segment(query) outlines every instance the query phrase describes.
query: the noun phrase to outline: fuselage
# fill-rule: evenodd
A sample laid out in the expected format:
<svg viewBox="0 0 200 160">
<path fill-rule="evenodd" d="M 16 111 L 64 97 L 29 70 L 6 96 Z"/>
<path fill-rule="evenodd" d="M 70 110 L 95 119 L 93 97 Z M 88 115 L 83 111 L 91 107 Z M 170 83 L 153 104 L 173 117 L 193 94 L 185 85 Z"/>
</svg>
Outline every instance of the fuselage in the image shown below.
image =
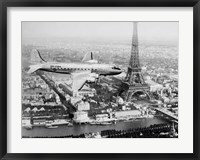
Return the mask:
<svg viewBox="0 0 200 160">
<path fill-rule="evenodd" d="M 74 72 L 84 72 L 90 71 L 91 73 L 95 73 L 101 75 L 116 75 L 121 73 L 123 71 L 120 68 L 113 65 L 106 64 L 102 64 L 80 63 L 63 63 L 51 62 L 47 62 L 49 63 L 45 63 L 37 65 L 38 67 L 37 71 L 38 70 L 40 70 L 48 72 L 54 72 L 62 74 L 70 74 Z"/>
</svg>

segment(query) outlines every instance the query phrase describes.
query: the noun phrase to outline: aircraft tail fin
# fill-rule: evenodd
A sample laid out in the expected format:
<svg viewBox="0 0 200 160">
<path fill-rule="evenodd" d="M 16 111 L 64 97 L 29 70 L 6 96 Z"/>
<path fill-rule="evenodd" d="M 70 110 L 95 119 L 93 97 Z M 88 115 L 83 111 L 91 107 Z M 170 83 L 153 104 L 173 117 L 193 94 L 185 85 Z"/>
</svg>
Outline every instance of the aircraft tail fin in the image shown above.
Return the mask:
<svg viewBox="0 0 200 160">
<path fill-rule="evenodd" d="M 40 53 L 37 49 L 36 49 L 32 51 L 31 54 L 31 63 L 34 64 L 46 63 L 47 61 L 43 59 Z"/>
</svg>

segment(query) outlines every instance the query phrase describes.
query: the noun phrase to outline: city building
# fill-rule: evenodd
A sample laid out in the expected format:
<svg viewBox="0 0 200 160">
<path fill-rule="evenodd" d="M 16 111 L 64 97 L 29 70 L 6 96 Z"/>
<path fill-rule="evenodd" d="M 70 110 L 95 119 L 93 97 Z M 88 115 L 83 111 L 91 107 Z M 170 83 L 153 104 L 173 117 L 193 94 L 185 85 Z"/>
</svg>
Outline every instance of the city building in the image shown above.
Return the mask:
<svg viewBox="0 0 200 160">
<path fill-rule="evenodd" d="M 97 121 L 106 121 L 108 118 L 108 114 L 97 114 L 95 117 Z"/>
<path fill-rule="evenodd" d="M 134 117 L 135 116 L 136 117 L 141 115 L 141 111 L 137 110 L 132 110 L 128 111 L 118 111 L 114 113 L 115 117 L 117 118 L 121 118 Z"/>
<path fill-rule="evenodd" d="M 82 101 L 78 103 L 77 106 L 77 110 L 80 111 L 86 110 L 90 110 L 90 104 L 89 103 L 85 101 Z"/>
<path fill-rule="evenodd" d="M 85 123 L 89 121 L 90 120 L 88 116 L 88 113 L 84 111 L 78 111 L 74 113 L 74 116 L 73 121 L 76 123 Z"/>
</svg>

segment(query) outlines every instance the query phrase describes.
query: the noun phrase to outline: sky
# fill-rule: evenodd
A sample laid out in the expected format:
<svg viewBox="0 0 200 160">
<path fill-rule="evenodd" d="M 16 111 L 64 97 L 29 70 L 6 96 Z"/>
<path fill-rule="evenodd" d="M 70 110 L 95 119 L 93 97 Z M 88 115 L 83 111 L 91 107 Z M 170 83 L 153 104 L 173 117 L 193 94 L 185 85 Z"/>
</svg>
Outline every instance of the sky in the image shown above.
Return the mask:
<svg viewBox="0 0 200 160">
<path fill-rule="evenodd" d="M 128 41 L 131 39 L 133 30 L 133 22 L 22 22 L 22 39 L 24 40 L 32 38 L 46 38 L 50 39 L 59 38 L 78 38 L 88 40 L 112 41 L 113 40 L 124 41 Z M 140 41 L 156 41 L 177 43 L 179 34 L 178 22 L 138 22 L 138 37 Z"/>
</svg>

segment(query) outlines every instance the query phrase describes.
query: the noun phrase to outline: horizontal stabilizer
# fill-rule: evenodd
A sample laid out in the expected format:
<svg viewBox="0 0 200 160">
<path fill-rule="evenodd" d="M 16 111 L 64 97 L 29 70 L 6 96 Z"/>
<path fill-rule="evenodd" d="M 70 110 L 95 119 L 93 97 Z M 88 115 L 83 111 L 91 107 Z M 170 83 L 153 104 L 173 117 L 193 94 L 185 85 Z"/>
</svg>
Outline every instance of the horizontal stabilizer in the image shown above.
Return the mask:
<svg viewBox="0 0 200 160">
<path fill-rule="evenodd" d="M 30 74 L 42 68 L 41 65 L 31 65 L 30 68 L 27 73 Z"/>
</svg>

